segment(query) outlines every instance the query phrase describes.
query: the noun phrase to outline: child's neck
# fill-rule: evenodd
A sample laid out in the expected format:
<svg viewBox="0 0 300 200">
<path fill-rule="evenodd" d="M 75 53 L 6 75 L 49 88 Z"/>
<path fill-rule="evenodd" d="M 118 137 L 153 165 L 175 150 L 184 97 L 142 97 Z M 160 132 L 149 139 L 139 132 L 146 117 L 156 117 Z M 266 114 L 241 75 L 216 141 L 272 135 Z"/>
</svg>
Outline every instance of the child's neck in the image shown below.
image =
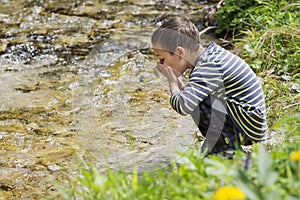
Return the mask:
<svg viewBox="0 0 300 200">
<path fill-rule="evenodd" d="M 192 52 L 189 54 L 188 54 L 186 58 L 189 64 L 188 67 L 189 69 L 193 69 L 197 61 L 200 54 L 204 49 L 201 45 L 198 50 L 199 51 L 193 52 Z"/>
</svg>

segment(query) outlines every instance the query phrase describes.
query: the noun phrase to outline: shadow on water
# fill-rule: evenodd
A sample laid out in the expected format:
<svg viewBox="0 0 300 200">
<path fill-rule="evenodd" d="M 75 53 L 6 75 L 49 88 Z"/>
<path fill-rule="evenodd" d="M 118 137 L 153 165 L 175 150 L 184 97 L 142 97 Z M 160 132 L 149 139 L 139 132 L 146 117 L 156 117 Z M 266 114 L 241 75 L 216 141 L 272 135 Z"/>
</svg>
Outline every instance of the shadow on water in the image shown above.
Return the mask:
<svg viewBox="0 0 300 200">
<path fill-rule="evenodd" d="M 152 31 L 168 16 L 188 15 L 201 29 L 206 8 L 200 1 L 161 1 L 157 0 L 145 1 L 101 1 L 93 0 L 89 1 L 55 0 L 50 1 L 22 0 L 15 1 L 7 0 L 1 2 L 0 9 L 0 148 L 0 199 L 37 199 L 55 192 L 54 179 L 61 181 L 65 180 L 64 170 L 72 173 L 78 166 L 73 150 L 99 167 L 109 167 L 115 169 L 130 170 L 135 166 L 144 171 L 166 166 L 170 158 L 177 159 L 174 150 L 185 151 L 193 142 L 193 133 L 196 129 L 188 117 L 180 117 L 169 106 L 169 91 L 165 78 L 158 74 L 154 67 L 155 59 L 149 42 Z"/>
</svg>

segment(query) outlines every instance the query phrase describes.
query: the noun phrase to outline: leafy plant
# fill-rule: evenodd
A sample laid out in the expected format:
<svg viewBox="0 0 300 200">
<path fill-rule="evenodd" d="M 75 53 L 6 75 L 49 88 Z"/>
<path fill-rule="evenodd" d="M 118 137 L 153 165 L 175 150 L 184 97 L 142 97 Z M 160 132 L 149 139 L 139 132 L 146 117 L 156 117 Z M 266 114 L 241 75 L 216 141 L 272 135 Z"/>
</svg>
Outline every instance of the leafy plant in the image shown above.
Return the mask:
<svg viewBox="0 0 300 200">
<path fill-rule="evenodd" d="M 300 141 L 300 133 L 299 128 L 294 128 L 295 123 L 300 123 L 300 117 L 299 113 L 283 118 L 274 124 L 274 129 L 284 126 L 284 131 L 288 130 L 285 140 L 281 142 L 281 145 L 271 149 L 271 153 L 267 152 L 262 145 L 257 146 L 253 154 L 253 165 L 249 171 L 241 169 L 238 172 L 238 176 L 236 182 L 245 193 L 250 200 L 270 199 L 290 199 L 288 200 L 299 199 L 300 195 L 299 189 L 300 185 L 300 151 L 299 147 Z"/>
<path fill-rule="evenodd" d="M 295 18 L 299 22 L 299 5 L 298 1 L 294 0 L 250 0 L 242 0 L 238 1 L 232 0 L 225 0 L 224 5 L 216 14 L 215 18 L 218 23 L 218 28 L 216 33 L 229 32 L 245 30 L 249 28 L 254 28 L 258 30 L 262 29 L 266 29 L 274 27 L 280 27 L 287 24 L 291 18 Z"/>
<path fill-rule="evenodd" d="M 242 0 L 238 1 L 232 0 L 225 0 L 224 3 L 225 5 L 219 10 L 218 11 L 215 17 L 215 19 L 218 23 L 218 27 L 216 31 L 217 34 L 224 33 L 231 31 L 234 32 L 238 30 L 243 30 L 245 25 L 245 24 L 241 23 L 241 21 L 245 21 L 247 17 L 248 9 L 257 5 L 257 1 Z"/>
<path fill-rule="evenodd" d="M 236 47 L 243 50 L 242 51 L 241 55 L 257 73 L 259 72 L 271 70 L 278 75 L 283 75 L 283 79 L 290 81 L 299 79 L 300 67 L 299 59 L 300 51 L 300 30 L 298 26 L 293 22 L 288 25 L 284 25 L 282 26 L 264 30 L 257 31 L 253 29 L 249 29 L 241 32 L 245 36 L 237 41 Z"/>
<path fill-rule="evenodd" d="M 300 11 L 299 13 L 300 6 L 299 2 L 295 0 L 280 0 L 276 1 L 272 0 L 254 0 L 250 1 L 246 0 L 239 1 L 229 0 L 225 0 L 225 5 L 218 12 L 216 16 L 219 26 L 216 32 L 219 33 L 235 33 L 238 37 L 235 44 L 235 51 L 239 53 L 242 58 L 257 72 L 264 72 L 270 74 L 275 74 L 281 77 L 284 81 L 293 82 L 291 87 L 295 92 L 300 92 L 300 45 Z"/>
</svg>

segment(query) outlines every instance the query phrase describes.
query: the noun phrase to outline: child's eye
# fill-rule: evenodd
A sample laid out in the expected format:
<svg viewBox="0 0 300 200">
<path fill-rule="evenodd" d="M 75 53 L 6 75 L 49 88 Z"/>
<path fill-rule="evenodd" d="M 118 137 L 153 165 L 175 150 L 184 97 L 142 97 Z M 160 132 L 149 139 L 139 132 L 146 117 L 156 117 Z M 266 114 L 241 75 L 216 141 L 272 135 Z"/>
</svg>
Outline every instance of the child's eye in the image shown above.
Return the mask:
<svg viewBox="0 0 300 200">
<path fill-rule="evenodd" d="M 160 58 L 160 63 L 163 64 L 164 64 L 164 58 L 162 58 L 161 60 Z"/>
</svg>

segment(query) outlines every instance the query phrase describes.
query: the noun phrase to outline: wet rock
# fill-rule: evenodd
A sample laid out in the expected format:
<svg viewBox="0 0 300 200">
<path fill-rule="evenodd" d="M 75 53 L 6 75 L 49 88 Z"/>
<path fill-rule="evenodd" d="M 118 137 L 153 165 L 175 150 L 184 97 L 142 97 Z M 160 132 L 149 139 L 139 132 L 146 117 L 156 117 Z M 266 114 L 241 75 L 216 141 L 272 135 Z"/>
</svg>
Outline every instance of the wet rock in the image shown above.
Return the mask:
<svg viewBox="0 0 300 200">
<path fill-rule="evenodd" d="M 6 52 L 7 48 L 7 46 L 8 42 L 2 42 L 1 40 L 0 49 L 0 53 Z"/>
<path fill-rule="evenodd" d="M 6 53 L 7 54 L 3 54 L 2 57 L 12 60 L 16 62 L 22 63 L 29 64 L 33 57 L 37 55 L 39 52 L 39 51 L 35 46 L 28 44 L 16 44 L 18 45 L 10 46 L 8 47 Z"/>
<path fill-rule="evenodd" d="M 62 168 L 58 165 L 56 164 L 52 164 L 47 166 L 48 170 L 52 171 L 53 172 L 60 170 Z"/>
<path fill-rule="evenodd" d="M 89 41 L 88 36 L 86 34 L 74 33 L 76 34 L 68 35 L 60 35 L 56 37 L 56 41 L 59 43 L 71 45 L 76 45 L 84 43 L 88 43 Z"/>
<path fill-rule="evenodd" d="M 27 93 L 41 89 L 36 85 L 34 84 L 27 84 L 29 85 L 24 85 L 16 88 L 14 89 L 23 93 Z"/>
<path fill-rule="evenodd" d="M 70 148 L 71 147 L 65 147 L 61 146 L 63 147 L 49 148 L 51 149 L 47 148 L 41 150 L 36 154 L 38 159 L 38 163 L 47 166 L 55 164 L 57 164 L 57 162 L 64 162 L 65 157 L 66 158 L 70 158 L 73 154 Z"/>
</svg>

